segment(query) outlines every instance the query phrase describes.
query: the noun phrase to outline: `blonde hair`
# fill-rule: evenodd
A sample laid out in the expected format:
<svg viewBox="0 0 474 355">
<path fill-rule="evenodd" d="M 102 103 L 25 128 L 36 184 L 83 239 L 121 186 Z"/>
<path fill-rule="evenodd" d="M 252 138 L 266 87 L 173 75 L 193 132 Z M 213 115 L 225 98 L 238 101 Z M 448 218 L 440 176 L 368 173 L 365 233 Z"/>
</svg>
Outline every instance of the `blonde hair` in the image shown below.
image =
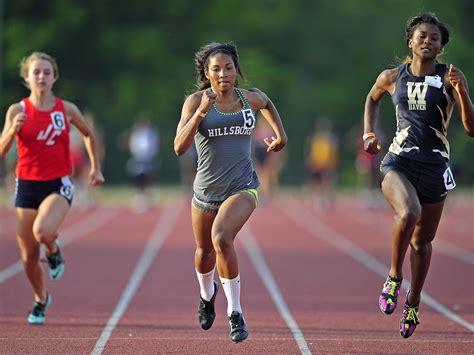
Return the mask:
<svg viewBox="0 0 474 355">
<path fill-rule="evenodd" d="M 24 79 L 27 77 L 29 68 L 32 62 L 36 60 L 45 60 L 51 63 L 52 67 L 53 67 L 54 77 L 56 80 L 59 76 L 59 72 L 58 67 L 56 61 L 53 57 L 48 54 L 41 52 L 33 52 L 28 56 L 24 57 L 21 61 L 19 66 L 20 68 L 20 76 Z"/>
</svg>

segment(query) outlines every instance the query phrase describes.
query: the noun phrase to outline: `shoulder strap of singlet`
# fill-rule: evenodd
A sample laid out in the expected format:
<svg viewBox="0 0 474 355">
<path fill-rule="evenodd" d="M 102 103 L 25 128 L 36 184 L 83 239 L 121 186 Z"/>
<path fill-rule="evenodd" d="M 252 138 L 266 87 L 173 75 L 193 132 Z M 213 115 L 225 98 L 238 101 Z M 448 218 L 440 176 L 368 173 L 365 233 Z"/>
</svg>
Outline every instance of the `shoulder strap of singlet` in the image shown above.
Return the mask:
<svg viewBox="0 0 474 355">
<path fill-rule="evenodd" d="M 64 102 L 61 98 L 57 97 L 56 96 L 56 100 L 55 107 L 56 107 L 62 110 L 65 110 Z"/>
<path fill-rule="evenodd" d="M 403 63 L 397 66 L 397 75 L 393 89 L 391 93 L 389 94 L 392 96 L 394 95 L 397 89 L 397 87 L 398 81 L 400 77 L 405 70 L 406 73 L 407 69 L 407 64 L 405 63 Z"/>
<path fill-rule="evenodd" d="M 251 108 L 245 96 L 241 90 L 242 89 L 240 89 L 236 87 L 235 89 L 239 97 L 243 104 L 243 109 Z"/>
</svg>

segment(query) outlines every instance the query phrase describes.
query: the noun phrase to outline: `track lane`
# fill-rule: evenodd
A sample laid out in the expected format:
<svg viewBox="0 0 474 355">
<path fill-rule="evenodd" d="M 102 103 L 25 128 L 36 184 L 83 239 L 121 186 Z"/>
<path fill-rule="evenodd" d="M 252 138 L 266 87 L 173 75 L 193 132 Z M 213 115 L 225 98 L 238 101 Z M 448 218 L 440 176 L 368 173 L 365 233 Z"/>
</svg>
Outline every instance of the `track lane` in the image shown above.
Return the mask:
<svg viewBox="0 0 474 355">
<path fill-rule="evenodd" d="M 319 228 L 312 227 L 308 228 L 308 223 L 313 219 L 332 219 L 335 224 L 332 228 L 345 228 L 351 239 L 356 237 L 357 241 L 364 240 L 367 248 L 371 245 L 367 244 L 368 231 L 370 231 L 366 225 L 365 229 L 355 229 L 352 223 L 344 222 L 347 220 L 336 211 L 330 211 L 330 213 L 321 214 L 310 216 L 306 214 L 300 209 L 297 215 L 300 220 L 299 224 L 309 229 L 309 233 L 315 233 L 314 230 Z M 433 315 L 435 319 L 427 320 L 420 330 L 423 332 L 432 332 L 436 334 L 436 331 L 440 332 L 444 331 L 458 335 L 465 340 L 466 335 L 471 340 L 471 331 L 464 328 L 458 329 L 460 325 L 454 324 L 436 312 L 427 311 L 427 307 L 423 307 L 422 316 L 424 320 L 428 318 L 428 316 Z M 363 277 L 367 286 L 367 280 L 372 277 L 368 274 L 366 269 L 362 274 L 351 268 L 351 274 L 355 275 L 355 277 Z M 376 308 L 376 296 L 380 292 L 379 288 L 383 280 L 378 282 L 376 288 L 371 296 L 367 296 L 373 299 L 375 303 L 373 308 Z M 329 230 L 324 230 L 324 228 L 320 228 L 320 233 L 327 234 L 321 238 L 327 239 L 329 235 L 334 234 Z M 299 203 L 291 204 L 289 208 L 287 202 L 287 205 L 288 210 L 295 208 L 301 207 Z M 472 294 L 472 289 L 467 288 L 465 283 L 460 282 L 460 284 L 464 286 L 464 293 L 469 292 Z M 366 255 L 366 257 L 361 259 L 360 263 L 370 262 L 370 256 Z M 382 322 L 376 322 L 378 331 L 385 324 Z M 364 323 L 368 325 L 372 322 L 367 318 L 368 314 L 363 318 L 366 320 Z M 394 332 L 398 327 L 398 317 L 394 324 Z M 363 326 L 355 324 L 354 330 Z M 471 329 L 471 324 L 467 323 L 468 329 Z M 328 239 L 328 243 L 333 243 L 332 239 Z M 347 276 L 344 279 L 344 284 L 346 284 Z M 420 332 L 417 329 L 417 337 Z M 443 343 L 439 343 L 441 348 Z M 384 315 L 377 310 L 383 317 Z M 410 339 L 410 344 L 412 343 L 412 339 Z M 352 290 L 349 286 L 347 289 Z M 426 302 L 428 297 L 425 297 Z M 331 237 L 334 239 L 334 235 Z M 348 253 L 352 253 L 349 250 Z M 345 292 L 342 289 L 341 292 Z"/>
<path fill-rule="evenodd" d="M 346 214 L 354 215 L 354 210 L 345 208 L 345 201 L 333 212 L 321 215 L 305 209 L 304 202 L 277 199 L 265 208 L 259 208 L 251 218 L 249 225 L 282 297 L 312 352 L 347 353 L 355 352 L 384 353 L 388 351 L 403 353 L 421 352 L 464 353 L 471 351 L 473 346 L 472 333 L 426 306 L 422 308 L 422 324 L 412 338 L 405 340 L 398 335 L 398 314 L 388 318 L 377 309 L 377 298 L 383 279 L 326 240 L 313 237 L 314 231 L 306 226 L 314 219 L 345 236 L 384 265 L 389 257 L 389 228 L 383 227 L 371 239 L 366 235 L 371 225 L 353 222 Z M 216 301 L 217 319 L 211 331 L 202 331 L 197 324 L 197 310 L 198 288 L 193 265 L 194 243 L 191 231 L 189 209 L 185 209 L 171 234 L 165 241 L 106 344 L 104 353 L 152 353 L 163 352 L 196 353 L 300 353 L 294 335 L 282 317 L 254 267 L 243 242 L 244 236 L 238 235 L 237 245 L 242 277 L 242 304 L 250 332 L 249 340 L 241 344 L 232 344 L 229 339 L 225 310 L 225 296 L 221 289 Z M 31 305 L 31 291 L 24 277 L 15 276 L 0 286 L 4 307 L 0 307 L 0 348 L 14 352 L 65 353 L 90 353 L 114 310 L 162 210 L 173 207 L 173 203 L 143 214 L 136 214 L 124 208 L 111 222 L 64 249 L 68 268 L 61 283 L 51 285 L 53 292 L 53 301 L 45 327 L 34 327 L 26 325 L 26 309 Z M 472 268 L 445 253 L 435 255 L 430 275 L 435 273 L 439 280 L 427 280 L 427 291 L 444 304 L 448 304 L 450 299 L 459 308 L 472 306 L 473 290 L 459 279 L 460 274 L 472 275 Z M 435 288 L 428 290 L 428 284 L 442 288 L 447 282 L 451 279 L 458 295 L 451 299 L 451 295 Z M 286 207 L 305 217 L 297 224 L 285 211 Z M 461 234 L 456 240 L 470 239 Z M 457 310 L 462 315 L 472 311 Z"/>
<path fill-rule="evenodd" d="M 117 353 L 139 347 L 143 352 L 174 353 L 258 353 L 264 349 L 269 353 L 298 353 L 298 348 L 290 331 L 278 313 L 240 242 L 236 243 L 241 271 L 242 289 L 241 301 L 250 334 L 248 339 L 240 344 L 233 344 L 230 339 L 226 313 L 226 299 L 221 287 L 216 300 L 216 310 L 217 316 L 213 326 L 208 332 L 200 329 L 197 319 L 197 313 L 199 290 L 194 268 L 194 240 L 192 235 L 190 209 L 185 207 L 180 220 L 164 243 L 160 252 L 144 278 L 141 286 L 110 339 L 104 352 Z M 237 240 L 241 238 L 240 233 Z"/>
<path fill-rule="evenodd" d="M 473 254 L 466 249 L 446 241 L 446 234 L 438 233 L 433 244 L 433 254 L 430 269 L 425 284 L 424 291 L 430 295 L 436 295 L 436 300 L 448 309 L 443 311 L 455 313 L 470 323 L 465 326 L 471 330 L 474 322 L 474 303 L 471 298 L 474 294 L 474 289 L 466 287 L 469 283 L 463 282 L 458 275 L 474 276 L 473 265 Z M 388 267 L 390 260 L 390 237 L 392 216 L 386 213 L 372 212 L 374 216 L 371 220 L 369 214 L 353 214 L 345 208 L 340 208 L 336 215 L 328 214 L 320 217 L 336 230 L 355 239 L 359 245 L 365 248 L 375 248 L 380 258 Z M 407 253 L 404 268 L 405 279 L 409 279 L 411 273 L 409 267 L 409 253 Z M 461 234 L 459 231 L 451 234 L 458 241 L 464 238 L 469 238 L 468 233 Z M 362 237 L 355 227 L 364 229 L 368 237 Z M 343 218 L 348 220 L 350 225 L 345 228 L 340 222 Z M 452 223 L 448 214 L 444 220 L 444 224 L 448 225 Z M 383 283 L 383 277 L 380 282 Z"/>
<path fill-rule="evenodd" d="M 4 337 L 0 342 L 1 347 L 12 353 L 21 349 L 25 352 L 40 351 L 46 353 L 90 353 L 99 337 L 103 327 L 113 310 L 114 303 L 118 299 L 146 241 L 146 237 L 149 233 L 161 211 L 157 209 L 146 214 L 136 215 L 128 209 L 118 209 L 119 213 L 108 223 L 89 234 L 74 246 L 64 248 L 64 256 L 66 260 L 66 271 L 63 278 L 57 283 L 47 280 L 47 287 L 52 292 L 53 302 L 47 313 L 46 325 L 40 326 L 31 326 L 26 323 L 26 311 L 31 305 L 31 290 L 23 274 L 12 278 L 0 286 L 4 302 L 2 318 L 7 321 L 0 324 L 0 333 Z"/>
</svg>

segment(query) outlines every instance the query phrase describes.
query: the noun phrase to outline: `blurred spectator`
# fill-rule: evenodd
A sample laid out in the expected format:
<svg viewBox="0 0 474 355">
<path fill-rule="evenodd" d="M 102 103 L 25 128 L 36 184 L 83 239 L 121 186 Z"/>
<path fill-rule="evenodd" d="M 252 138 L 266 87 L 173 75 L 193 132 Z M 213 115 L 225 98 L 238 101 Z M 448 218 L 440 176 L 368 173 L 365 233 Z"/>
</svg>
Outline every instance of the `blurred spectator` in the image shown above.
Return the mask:
<svg viewBox="0 0 474 355">
<path fill-rule="evenodd" d="M 357 185 L 361 190 L 363 198 L 368 209 L 386 207 L 380 191 L 380 164 L 383 156 L 370 154 L 364 150 L 364 145 L 361 139 L 363 133 L 363 129 L 358 127 L 356 137 L 353 137 L 353 142 L 357 142 L 357 150 L 355 162 L 356 169 L 358 173 L 359 180 Z M 376 134 L 383 143 L 385 136 L 381 129 L 377 129 Z"/>
<path fill-rule="evenodd" d="M 12 145 L 11 149 L 6 156 L 0 159 L 0 180 L 2 188 L 4 188 L 4 197 L 5 207 L 9 208 L 14 205 L 15 193 L 15 187 L 17 156 L 17 146 L 15 141 Z"/>
<path fill-rule="evenodd" d="M 276 153 L 267 151 L 268 146 L 265 144 L 264 139 L 272 137 L 274 134 L 273 130 L 265 120 L 261 116 L 257 121 L 253 136 L 252 145 L 253 145 L 254 167 L 259 178 L 260 184 L 259 190 L 260 196 L 259 201 L 262 206 L 271 200 L 278 187 L 280 172 L 283 166 L 286 155 L 285 151 L 280 151 Z"/>
<path fill-rule="evenodd" d="M 315 120 L 314 128 L 307 139 L 306 150 L 306 166 L 309 178 L 308 185 L 313 206 L 317 210 L 331 209 L 334 202 L 334 187 L 336 176 L 336 169 L 338 161 L 338 141 L 333 131 L 332 123 L 328 117 L 322 117 Z"/>
<path fill-rule="evenodd" d="M 134 203 L 139 212 L 149 207 L 153 200 L 153 196 L 150 190 L 157 175 L 157 161 L 159 153 L 159 133 L 158 128 L 154 126 L 148 116 L 141 115 L 136 122 L 130 133 L 128 141 L 128 146 L 131 156 L 127 163 L 127 170 L 133 181 L 136 191 Z"/>
<path fill-rule="evenodd" d="M 6 199 L 5 189 L 6 187 L 6 165 L 5 160 L 4 158 L 0 158 L 0 208 L 3 206 Z"/>
</svg>

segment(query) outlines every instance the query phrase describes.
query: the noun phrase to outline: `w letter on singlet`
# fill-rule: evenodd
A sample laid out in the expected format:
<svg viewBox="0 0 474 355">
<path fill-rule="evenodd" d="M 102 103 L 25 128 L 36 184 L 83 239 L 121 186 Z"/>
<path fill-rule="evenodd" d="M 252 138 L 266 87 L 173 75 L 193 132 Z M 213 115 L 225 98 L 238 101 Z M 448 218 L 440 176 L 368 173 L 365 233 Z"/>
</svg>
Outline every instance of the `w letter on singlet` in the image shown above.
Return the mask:
<svg viewBox="0 0 474 355">
<path fill-rule="evenodd" d="M 426 110 L 426 102 L 425 98 L 428 88 L 428 84 L 421 82 L 407 82 L 407 88 L 408 104 L 409 110 Z"/>
</svg>

